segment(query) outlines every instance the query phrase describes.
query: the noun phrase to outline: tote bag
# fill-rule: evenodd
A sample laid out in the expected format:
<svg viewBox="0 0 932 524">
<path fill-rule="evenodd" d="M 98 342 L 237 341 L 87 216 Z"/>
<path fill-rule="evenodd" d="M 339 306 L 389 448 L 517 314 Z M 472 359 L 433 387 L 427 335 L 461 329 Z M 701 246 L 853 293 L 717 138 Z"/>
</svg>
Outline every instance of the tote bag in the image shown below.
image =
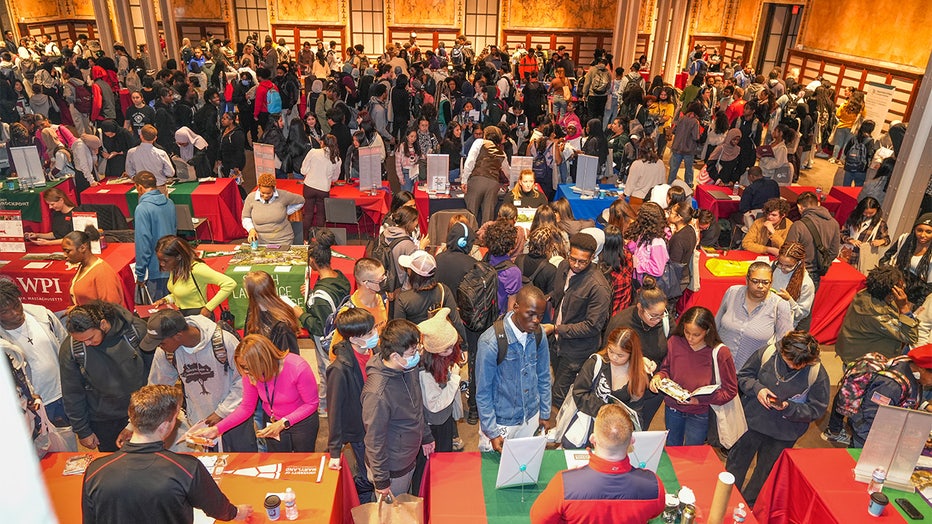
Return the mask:
<svg viewBox="0 0 932 524">
<path fill-rule="evenodd" d="M 736 394 L 734 398 L 728 402 L 722 405 L 712 405 L 711 407 L 715 414 L 720 441 L 723 447 L 727 449 L 732 447 L 748 429 L 748 428 L 742 404 L 740 400 L 740 395 Z M 713 361 L 715 380 L 715 384 L 721 384 L 721 380 L 717 358 L 720 350 L 723 344 L 719 344 L 713 351 Z"/>
<path fill-rule="evenodd" d="M 574 447 L 581 448 L 585 446 L 592 429 L 593 417 L 579 410 L 576 404 L 571 388 L 570 394 L 567 395 L 558 413 L 555 424 L 555 442 L 561 442 L 565 437 Z M 601 356 L 593 355 L 596 361 L 593 376 L 593 383 L 589 389 L 594 389 L 600 373 L 603 363 Z"/>
</svg>

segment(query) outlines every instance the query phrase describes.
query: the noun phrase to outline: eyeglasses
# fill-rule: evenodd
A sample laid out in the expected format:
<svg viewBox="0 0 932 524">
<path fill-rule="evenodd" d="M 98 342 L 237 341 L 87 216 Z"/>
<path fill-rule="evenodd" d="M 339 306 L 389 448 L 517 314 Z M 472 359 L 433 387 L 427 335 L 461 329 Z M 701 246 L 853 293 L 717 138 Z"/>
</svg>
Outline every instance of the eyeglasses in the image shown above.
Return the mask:
<svg viewBox="0 0 932 524">
<path fill-rule="evenodd" d="M 778 262 L 777 265 L 778 268 L 786 272 L 790 272 L 794 271 L 798 266 L 799 268 L 800 263 L 798 261 L 796 264 L 790 265 L 783 264 Z"/>
<path fill-rule="evenodd" d="M 379 284 L 383 282 L 387 279 L 387 275 L 383 274 L 380 278 L 376 279 L 372 279 L 364 280 L 364 282 L 372 283 L 376 283 Z"/>
<path fill-rule="evenodd" d="M 591 262 L 591 258 L 581 259 L 570 256 L 568 256 L 567 259 L 569 263 L 574 264 L 583 265 L 587 264 Z"/>
<path fill-rule="evenodd" d="M 770 285 L 772 281 L 767 279 L 757 279 L 749 278 L 748 281 L 752 284 L 753 284 L 757 286 L 762 286 L 762 287 Z"/>
<path fill-rule="evenodd" d="M 662 313 L 658 314 L 653 314 L 647 311 L 644 311 L 644 315 L 650 320 L 654 321 L 663 319 L 666 315 L 666 310 Z"/>
</svg>

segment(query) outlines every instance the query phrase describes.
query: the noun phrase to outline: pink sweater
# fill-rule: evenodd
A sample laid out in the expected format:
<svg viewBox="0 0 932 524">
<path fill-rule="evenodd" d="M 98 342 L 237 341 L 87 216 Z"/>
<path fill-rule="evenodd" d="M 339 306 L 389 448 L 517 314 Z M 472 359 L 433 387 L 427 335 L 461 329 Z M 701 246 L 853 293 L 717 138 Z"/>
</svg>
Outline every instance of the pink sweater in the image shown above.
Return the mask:
<svg viewBox="0 0 932 524">
<path fill-rule="evenodd" d="M 309 365 L 301 356 L 289 353 L 284 359 L 282 368 L 277 377 L 269 382 L 258 381 L 255 385 L 244 376 L 243 385 L 243 400 L 233 412 L 218 423 L 216 427 L 221 434 L 243 422 L 254 413 L 258 399 L 262 399 L 264 411 L 270 415 L 274 414 L 278 418 L 287 418 L 292 425 L 296 424 L 316 412 L 319 404 L 319 399 L 317 382 Z M 269 401 L 269 396 L 274 398 L 274 406 Z"/>
</svg>

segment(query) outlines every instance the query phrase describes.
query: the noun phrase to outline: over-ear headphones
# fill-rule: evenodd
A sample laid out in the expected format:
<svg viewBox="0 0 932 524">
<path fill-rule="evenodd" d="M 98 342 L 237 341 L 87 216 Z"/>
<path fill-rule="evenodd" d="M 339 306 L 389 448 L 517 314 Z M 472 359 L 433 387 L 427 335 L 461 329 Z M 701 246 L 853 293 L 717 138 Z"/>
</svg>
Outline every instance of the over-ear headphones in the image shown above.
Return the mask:
<svg viewBox="0 0 932 524">
<path fill-rule="evenodd" d="M 461 223 L 464 229 L 464 234 L 461 238 L 457 239 L 456 245 L 461 249 L 465 249 L 467 245 L 468 235 L 469 234 L 468 227 L 465 223 Z"/>
</svg>

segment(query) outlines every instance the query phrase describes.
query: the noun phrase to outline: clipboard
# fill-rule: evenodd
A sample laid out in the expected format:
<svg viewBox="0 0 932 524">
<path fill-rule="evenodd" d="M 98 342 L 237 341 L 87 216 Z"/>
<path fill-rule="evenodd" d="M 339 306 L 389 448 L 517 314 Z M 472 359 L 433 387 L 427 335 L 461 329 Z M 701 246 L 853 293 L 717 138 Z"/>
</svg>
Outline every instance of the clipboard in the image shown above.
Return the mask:
<svg viewBox="0 0 932 524">
<path fill-rule="evenodd" d="M 546 437 L 542 435 L 533 437 L 505 439 L 504 443 L 496 481 L 496 489 L 514 486 L 531 485 L 537 485 L 546 443 Z"/>
</svg>

